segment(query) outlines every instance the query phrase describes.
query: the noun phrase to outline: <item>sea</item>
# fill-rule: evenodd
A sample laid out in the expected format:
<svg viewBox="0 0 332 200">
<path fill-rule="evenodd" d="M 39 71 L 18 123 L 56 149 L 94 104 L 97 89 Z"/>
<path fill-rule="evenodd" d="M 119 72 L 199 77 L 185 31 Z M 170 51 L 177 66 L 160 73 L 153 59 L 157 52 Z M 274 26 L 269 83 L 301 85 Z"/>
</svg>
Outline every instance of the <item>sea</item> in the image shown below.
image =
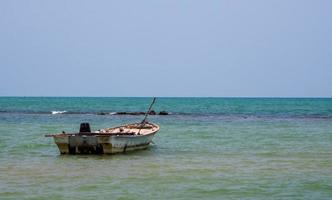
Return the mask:
<svg viewBox="0 0 332 200">
<path fill-rule="evenodd" d="M 51 138 L 43 137 L 46 133 L 77 132 L 81 122 L 89 122 L 93 130 L 134 122 L 140 122 L 144 115 L 117 115 L 116 112 L 145 112 L 153 98 L 89 97 L 0 97 L 0 199 L 45 199 L 49 200 L 58 199 L 183 199 L 295 199 L 303 200 L 332 199 L 332 98 L 158 98 L 153 108 L 157 114 L 148 116 L 148 120 L 161 126 L 149 148 L 145 150 L 113 155 L 60 155 L 58 149 Z M 166 111 L 170 115 L 158 115 L 159 111 Z"/>
</svg>

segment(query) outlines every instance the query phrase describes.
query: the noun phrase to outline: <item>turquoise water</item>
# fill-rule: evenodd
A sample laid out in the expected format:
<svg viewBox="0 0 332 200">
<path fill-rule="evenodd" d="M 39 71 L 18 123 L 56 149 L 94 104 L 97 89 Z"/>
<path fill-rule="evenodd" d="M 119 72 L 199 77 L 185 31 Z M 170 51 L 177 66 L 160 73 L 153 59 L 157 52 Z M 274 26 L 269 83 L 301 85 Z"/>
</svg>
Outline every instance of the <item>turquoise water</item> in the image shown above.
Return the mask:
<svg viewBox="0 0 332 200">
<path fill-rule="evenodd" d="M 149 150 L 109 156 L 60 156 L 57 148 L 50 138 L 45 138 L 43 134 L 65 131 L 77 131 L 80 122 L 89 121 L 93 129 L 97 129 L 142 120 L 142 116 L 108 115 L 98 115 L 99 112 L 109 113 L 123 111 L 144 111 L 150 103 L 150 98 L 60 98 L 0 97 L 0 199 L 82 199 L 331 199 L 332 193 L 332 99 L 235 98 L 158 98 L 154 108 L 157 112 L 164 110 L 172 113 L 166 116 L 150 116 L 149 120 L 162 126 Z M 52 111 L 68 111 L 63 114 L 51 114 Z"/>
</svg>

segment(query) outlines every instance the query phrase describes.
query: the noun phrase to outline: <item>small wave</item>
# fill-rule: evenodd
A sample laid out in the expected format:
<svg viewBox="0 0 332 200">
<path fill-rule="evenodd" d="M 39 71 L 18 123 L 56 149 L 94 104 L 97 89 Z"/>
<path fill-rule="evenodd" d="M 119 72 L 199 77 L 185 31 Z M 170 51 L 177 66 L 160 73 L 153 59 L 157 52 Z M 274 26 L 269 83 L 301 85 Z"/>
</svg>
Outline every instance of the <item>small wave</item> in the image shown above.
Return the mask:
<svg viewBox="0 0 332 200">
<path fill-rule="evenodd" d="M 51 111 L 52 114 L 62 114 L 68 112 L 66 111 Z"/>
<path fill-rule="evenodd" d="M 112 115 L 116 115 L 118 113 L 116 112 L 111 112 L 108 114 Z"/>
</svg>

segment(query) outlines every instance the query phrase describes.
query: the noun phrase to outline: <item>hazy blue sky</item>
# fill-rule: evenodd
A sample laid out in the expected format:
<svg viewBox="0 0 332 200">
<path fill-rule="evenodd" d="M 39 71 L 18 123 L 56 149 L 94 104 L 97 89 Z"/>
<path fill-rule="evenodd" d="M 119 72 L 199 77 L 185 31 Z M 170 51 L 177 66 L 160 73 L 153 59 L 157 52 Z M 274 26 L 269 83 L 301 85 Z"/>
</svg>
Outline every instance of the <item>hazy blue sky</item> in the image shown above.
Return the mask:
<svg viewBox="0 0 332 200">
<path fill-rule="evenodd" d="M 193 1 L 176 0 L 162 1 L 158 0 L 142 1 L 108 1 L 58 0 L 54 1 L 36 0 L 0 0 L 0 95 L 37 96 L 284 96 L 332 96 L 332 0 L 268 0 Z"/>
</svg>

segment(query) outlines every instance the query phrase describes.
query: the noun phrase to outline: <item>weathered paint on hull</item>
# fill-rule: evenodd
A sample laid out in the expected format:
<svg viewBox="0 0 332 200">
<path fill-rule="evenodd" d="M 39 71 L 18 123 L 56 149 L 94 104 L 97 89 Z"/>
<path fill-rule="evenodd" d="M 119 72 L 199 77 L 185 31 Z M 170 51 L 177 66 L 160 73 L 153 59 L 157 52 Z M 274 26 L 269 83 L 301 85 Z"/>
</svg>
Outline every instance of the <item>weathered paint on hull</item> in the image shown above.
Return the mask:
<svg viewBox="0 0 332 200">
<path fill-rule="evenodd" d="M 58 147 L 61 154 L 111 154 L 126 152 L 131 151 L 144 149 L 148 148 L 148 147 L 151 142 L 153 138 L 155 133 L 152 133 L 147 135 L 125 136 L 75 136 L 65 135 L 67 136 L 54 137 L 54 140 Z"/>
</svg>

